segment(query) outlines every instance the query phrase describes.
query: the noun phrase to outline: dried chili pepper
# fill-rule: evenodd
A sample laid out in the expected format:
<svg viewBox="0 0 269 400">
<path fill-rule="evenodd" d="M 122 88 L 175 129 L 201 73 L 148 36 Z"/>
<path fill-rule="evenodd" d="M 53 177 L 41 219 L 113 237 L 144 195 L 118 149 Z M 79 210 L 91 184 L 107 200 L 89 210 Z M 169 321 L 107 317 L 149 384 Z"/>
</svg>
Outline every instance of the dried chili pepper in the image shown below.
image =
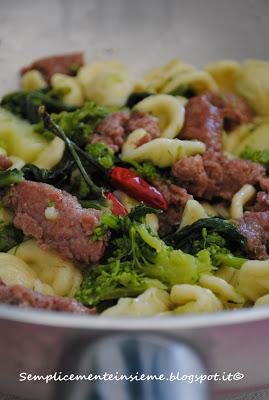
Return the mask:
<svg viewBox="0 0 269 400">
<path fill-rule="evenodd" d="M 169 207 L 162 193 L 153 186 L 149 184 L 143 179 L 132 171 L 126 168 L 118 167 L 114 167 L 110 173 L 110 181 L 113 186 L 121 190 L 129 195 L 139 201 L 143 201 L 146 205 L 165 210 Z"/>
<path fill-rule="evenodd" d="M 105 196 L 112 204 L 111 205 L 111 212 L 116 215 L 119 216 L 124 216 L 128 214 L 128 211 L 120 201 L 115 197 L 113 193 L 109 192 L 107 192 L 106 191 Z"/>
</svg>

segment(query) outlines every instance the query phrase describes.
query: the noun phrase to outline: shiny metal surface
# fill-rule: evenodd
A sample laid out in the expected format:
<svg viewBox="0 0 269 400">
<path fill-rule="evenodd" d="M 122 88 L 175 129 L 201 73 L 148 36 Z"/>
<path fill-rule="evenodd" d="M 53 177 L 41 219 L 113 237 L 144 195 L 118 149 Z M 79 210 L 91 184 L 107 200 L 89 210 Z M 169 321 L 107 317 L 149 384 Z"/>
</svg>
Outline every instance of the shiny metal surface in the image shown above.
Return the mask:
<svg viewBox="0 0 269 400">
<path fill-rule="evenodd" d="M 0 94 L 17 86 L 17 72 L 20 67 L 37 57 L 54 53 L 85 49 L 88 59 L 118 58 L 128 63 L 137 74 L 151 66 L 162 64 L 172 57 L 178 56 L 189 62 L 199 65 L 221 58 L 268 58 L 269 44 L 269 4 L 268 0 L 115 0 L 0 0 Z M 212 372 L 233 370 L 244 372 L 246 377 L 243 381 L 219 383 L 214 389 L 219 393 L 230 391 L 234 392 L 267 385 L 269 350 L 267 344 L 269 325 L 269 309 L 247 310 L 208 315 L 161 319 L 110 319 L 99 317 L 84 317 L 17 309 L 0 306 L 0 391 L 40 399 L 49 399 L 52 392 L 52 385 L 39 382 L 33 384 L 17 382 L 17 373 L 24 370 L 34 373 L 55 372 L 69 344 L 82 338 L 93 339 L 98 336 L 113 332 L 133 330 L 161 332 L 194 344 L 204 356 Z"/>
</svg>

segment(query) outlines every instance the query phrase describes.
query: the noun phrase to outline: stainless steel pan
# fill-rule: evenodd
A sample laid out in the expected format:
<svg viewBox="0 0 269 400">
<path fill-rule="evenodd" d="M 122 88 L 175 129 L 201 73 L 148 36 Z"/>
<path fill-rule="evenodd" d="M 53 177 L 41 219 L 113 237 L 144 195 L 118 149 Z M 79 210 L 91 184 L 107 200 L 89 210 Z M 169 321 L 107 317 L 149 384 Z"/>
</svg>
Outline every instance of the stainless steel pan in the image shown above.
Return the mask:
<svg viewBox="0 0 269 400">
<path fill-rule="evenodd" d="M 0 306 L 0 391 L 40 400 L 53 398 L 78 399 L 192 399 L 205 398 L 210 395 L 214 397 L 269 385 L 269 348 L 268 344 L 269 308 L 227 312 L 209 315 L 143 319 L 87 317 L 18 309 L 14 307 Z M 99 58 L 119 58 L 128 63 L 134 71 L 140 71 L 150 66 L 159 65 L 175 55 L 198 65 L 218 59 L 268 58 L 269 46 L 269 2 L 265 0 L 129 0 L 56 0 L 0 0 L 0 93 L 16 87 L 16 74 L 19 67 L 42 55 L 75 50 L 86 50 L 89 60 Z M 168 373 L 178 371 L 184 374 L 196 373 L 240 372 L 246 376 L 242 380 L 198 384 L 148 382 L 144 384 L 102 383 L 67 384 L 36 382 L 18 382 L 19 373 L 24 371 L 34 374 L 46 374 L 66 370 L 73 372 L 118 372 L 135 371 L 150 373 Z"/>
</svg>

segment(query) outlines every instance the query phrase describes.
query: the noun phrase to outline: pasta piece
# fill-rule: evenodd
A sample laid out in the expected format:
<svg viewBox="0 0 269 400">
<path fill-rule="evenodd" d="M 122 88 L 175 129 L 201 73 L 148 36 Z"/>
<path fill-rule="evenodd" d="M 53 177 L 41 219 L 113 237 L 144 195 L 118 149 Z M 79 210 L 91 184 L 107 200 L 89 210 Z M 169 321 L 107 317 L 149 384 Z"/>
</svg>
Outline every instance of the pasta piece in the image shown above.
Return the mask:
<svg viewBox="0 0 269 400">
<path fill-rule="evenodd" d="M 200 278 L 199 283 L 202 287 L 209 289 L 218 297 L 219 297 L 221 301 L 225 303 L 227 302 L 231 302 L 235 303 L 242 304 L 246 301 L 245 300 L 241 295 L 237 293 L 234 287 L 230 284 L 226 282 L 227 281 L 217 276 L 206 274 L 201 274 Z"/>
<path fill-rule="evenodd" d="M 246 98 L 250 105 L 258 115 L 267 116 L 269 115 L 269 62 L 260 60 L 248 60 L 242 64 L 241 73 L 236 83 L 236 91 L 241 95 Z"/>
<path fill-rule="evenodd" d="M 149 227 L 150 227 L 151 230 L 157 234 L 157 233 L 159 229 L 159 219 L 157 215 L 152 213 L 148 214 L 146 214 L 145 220 L 145 224 Z"/>
<path fill-rule="evenodd" d="M 208 64 L 204 67 L 206 71 L 210 74 L 218 85 L 220 90 L 226 92 L 230 92 L 234 91 L 236 81 L 238 78 L 241 71 L 241 67 L 239 63 L 233 60 L 222 60 Z"/>
<path fill-rule="evenodd" d="M 0 253 L 0 279 L 8 286 L 16 285 L 18 284 L 23 286 L 37 291 L 43 294 L 54 295 L 53 290 L 48 285 L 44 284 L 37 278 L 35 273 L 24 261 L 13 255 L 5 253 Z"/>
<path fill-rule="evenodd" d="M 31 268 L 42 283 L 49 285 L 52 289 L 55 295 L 72 297 L 80 285 L 82 278 L 81 272 L 79 270 L 71 261 L 64 260 L 54 252 L 41 249 L 37 244 L 35 240 L 29 240 L 10 250 L 10 254 L 16 254 L 17 257 L 25 262 Z"/>
<path fill-rule="evenodd" d="M 239 293 L 240 293 L 246 298 L 254 302 L 260 297 L 264 295 L 269 293 L 269 260 L 260 261 L 256 260 L 249 260 L 244 263 L 240 270 L 236 274 L 236 287 Z"/>
<path fill-rule="evenodd" d="M 37 70 L 31 70 L 27 72 L 22 76 L 22 86 L 23 90 L 30 91 L 34 91 L 40 89 L 41 89 L 47 86 L 47 83 L 44 78 L 42 74 Z"/>
<path fill-rule="evenodd" d="M 66 89 L 69 91 L 63 97 L 63 102 L 70 105 L 75 105 L 79 106 L 82 105 L 84 100 L 82 90 L 76 78 L 66 75 L 59 73 L 55 73 L 51 78 L 51 84 L 54 89 Z"/>
<path fill-rule="evenodd" d="M 173 286 L 171 292 L 170 297 L 173 304 L 177 306 L 174 310 L 175 313 L 185 314 L 186 313 L 201 313 L 214 312 L 222 310 L 223 308 L 222 304 L 218 298 L 213 294 L 211 290 L 196 285 L 182 284 Z"/>
<path fill-rule="evenodd" d="M 198 94 L 202 93 L 206 91 L 218 91 L 218 86 L 210 74 L 206 71 L 202 71 L 194 70 L 195 71 L 180 73 L 175 75 L 173 79 L 172 79 L 163 87 L 162 92 L 166 93 L 170 93 L 175 92 L 181 87 L 187 87 L 193 90 Z"/>
<path fill-rule="evenodd" d="M 267 294 L 263 296 L 258 298 L 255 303 L 254 306 L 254 307 L 261 306 L 268 306 L 269 304 L 269 294 Z"/>
<path fill-rule="evenodd" d="M 16 284 L 20 284 L 28 288 L 33 288 L 34 285 L 35 275 L 31 269 L 24 261 L 13 255 L 6 253 L 0 253 L 0 277 L 3 282 L 8 286 L 14 285 Z"/>
<path fill-rule="evenodd" d="M 224 280 L 232 285 L 235 283 L 235 275 L 237 271 L 236 269 L 232 267 L 222 266 L 216 271 L 215 276 L 216 276 Z"/>
<path fill-rule="evenodd" d="M 178 72 L 191 71 L 196 68 L 191 65 L 185 64 L 179 59 L 173 59 L 163 66 L 152 69 L 145 73 L 144 80 L 147 85 L 147 90 L 152 91 L 161 92 L 165 84 Z"/>
<path fill-rule="evenodd" d="M 175 139 L 159 138 L 154 139 L 136 148 L 136 144 L 145 136 L 146 132 L 144 129 L 137 129 L 130 134 L 127 139 L 122 148 L 122 157 L 123 161 L 130 162 L 134 161 L 139 162 L 149 160 L 157 166 L 163 168 L 171 166 L 178 160 L 186 156 L 205 153 L 205 144 L 201 142 Z"/>
<path fill-rule="evenodd" d="M 47 140 L 33 131 L 33 126 L 27 122 L 17 117 L 5 110 L 0 109 L 0 141 L 4 146 L 7 153 L 13 156 L 19 157 L 27 163 L 31 163 L 36 159 L 39 154 L 48 144 Z"/>
<path fill-rule="evenodd" d="M 165 94 L 159 94 L 150 96 L 144 99 L 135 105 L 134 110 L 147 112 L 153 115 L 159 119 L 159 124 L 161 132 L 161 136 L 164 138 L 175 138 L 179 133 L 182 128 L 184 123 L 185 113 L 184 102 L 173 96 Z"/>
<path fill-rule="evenodd" d="M 248 133 L 240 142 L 235 149 L 235 153 L 236 155 L 240 155 L 246 148 L 251 147 L 251 149 L 256 150 L 262 150 L 267 148 L 268 150 L 269 146 L 269 124 L 268 120 L 264 119 L 258 123 L 254 124 L 253 125 L 251 129 Z"/>
<path fill-rule="evenodd" d="M 171 303 L 169 295 L 166 291 L 156 288 L 148 288 L 144 293 L 140 295 L 136 298 L 121 298 L 115 306 L 109 308 L 102 313 L 103 315 L 108 316 L 126 315 L 131 316 L 150 316 L 158 314 L 164 312 L 168 311 L 171 307 Z"/>
<path fill-rule="evenodd" d="M 37 159 L 32 163 L 40 168 L 51 169 L 57 165 L 61 160 L 63 156 L 65 148 L 65 144 L 64 143 L 60 138 L 56 137 L 55 137 L 42 152 L 38 155 Z"/>
<path fill-rule="evenodd" d="M 104 61 L 102 62 L 96 62 L 85 66 L 80 69 L 77 77 L 83 89 L 86 98 L 95 102 L 100 105 L 107 106 L 123 106 L 126 102 L 130 94 L 132 93 L 134 85 L 134 80 L 132 75 L 124 64 L 117 61 Z"/>
<path fill-rule="evenodd" d="M 241 155 L 240 154 L 242 150 L 240 145 L 244 139 L 248 137 L 250 133 L 253 129 L 255 125 L 252 123 L 247 123 L 249 124 L 244 124 L 233 130 L 232 132 L 227 135 L 223 136 L 223 147 L 224 151 L 232 154 L 239 155 Z"/>
<path fill-rule="evenodd" d="M 9 158 L 12 162 L 13 163 L 11 167 L 8 169 L 18 169 L 18 170 L 22 169 L 25 164 L 25 161 L 20 158 L 21 157 L 13 156 L 9 156 Z"/>
<path fill-rule="evenodd" d="M 244 210 L 244 206 L 253 198 L 256 193 L 256 190 L 252 185 L 246 184 L 233 196 L 230 209 L 230 214 L 232 219 L 236 219 L 244 217 L 243 216 Z"/>
<path fill-rule="evenodd" d="M 201 204 L 198 201 L 191 199 L 189 200 L 188 200 L 184 208 L 180 225 L 180 229 L 188 225 L 190 225 L 196 221 L 200 219 L 207 218 L 208 216 L 205 210 Z"/>
</svg>

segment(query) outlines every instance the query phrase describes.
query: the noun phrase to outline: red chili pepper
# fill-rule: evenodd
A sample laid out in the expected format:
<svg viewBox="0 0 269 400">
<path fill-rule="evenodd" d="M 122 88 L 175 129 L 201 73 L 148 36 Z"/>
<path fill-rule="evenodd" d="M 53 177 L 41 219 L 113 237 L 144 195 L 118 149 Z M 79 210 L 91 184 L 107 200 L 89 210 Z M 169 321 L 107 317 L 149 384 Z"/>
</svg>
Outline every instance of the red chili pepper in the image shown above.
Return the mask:
<svg viewBox="0 0 269 400">
<path fill-rule="evenodd" d="M 118 167 L 114 167 L 111 172 L 110 178 L 112 185 L 128 194 L 129 195 L 139 201 L 143 201 L 146 205 L 165 210 L 168 206 L 167 202 L 161 192 L 154 187 L 149 184 L 143 179 L 137 175 L 132 171 L 126 168 Z"/>
<path fill-rule="evenodd" d="M 128 211 L 120 201 L 115 197 L 113 193 L 109 192 L 108 192 L 104 194 L 106 198 L 111 201 L 112 205 L 111 204 L 111 209 L 112 213 L 118 216 L 123 216 L 128 214 Z"/>
</svg>

